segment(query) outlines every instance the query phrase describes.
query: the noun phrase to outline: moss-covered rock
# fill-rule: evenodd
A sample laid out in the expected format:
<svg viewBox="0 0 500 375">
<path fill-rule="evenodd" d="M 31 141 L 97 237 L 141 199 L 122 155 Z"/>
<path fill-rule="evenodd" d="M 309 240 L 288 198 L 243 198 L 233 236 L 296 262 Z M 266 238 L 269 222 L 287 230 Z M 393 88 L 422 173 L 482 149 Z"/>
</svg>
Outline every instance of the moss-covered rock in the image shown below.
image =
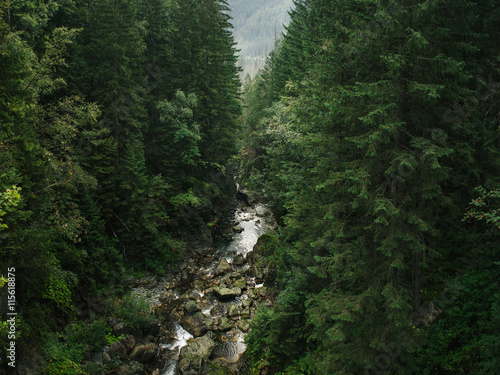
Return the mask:
<svg viewBox="0 0 500 375">
<path fill-rule="evenodd" d="M 205 373 L 207 375 L 232 375 L 233 373 L 231 370 L 224 366 L 220 364 L 210 364 L 207 369 Z"/>
</svg>

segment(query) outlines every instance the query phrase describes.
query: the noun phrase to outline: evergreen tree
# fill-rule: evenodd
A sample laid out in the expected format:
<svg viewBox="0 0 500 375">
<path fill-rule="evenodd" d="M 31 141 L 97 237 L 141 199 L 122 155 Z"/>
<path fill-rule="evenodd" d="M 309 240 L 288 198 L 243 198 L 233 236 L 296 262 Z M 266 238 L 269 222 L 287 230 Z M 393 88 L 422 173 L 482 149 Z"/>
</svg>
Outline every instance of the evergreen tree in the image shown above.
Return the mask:
<svg viewBox="0 0 500 375">
<path fill-rule="evenodd" d="M 450 266 L 459 253 L 465 253 L 471 233 L 466 231 L 454 239 L 455 249 L 450 249 L 448 232 L 459 234 L 461 209 L 470 196 L 474 180 L 491 181 L 497 177 L 486 167 L 475 165 L 478 150 L 487 160 L 495 160 L 498 150 L 482 147 L 482 135 L 492 137 L 494 128 L 478 130 L 478 121 L 471 116 L 460 123 L 447 121 L 444 115 L 451 104 L 458 104 L 474 94 L 478 64 L 482 57 L 477 29 L 478 14 L 474 2 L 463 1 L 442 5 L 413 2 L 326 2 L 317 0 L 302 3 L 292 17 L 289 31 L 296 27 L 295 19 L 313 17 L 315 33 L 306 33 L 302 41 L 297 34 L 291 34 L 296 55 L 302 58 L 295 66 L 306 70 L 304 74 L 288 72 L 292 83 L 300 87 L 298 97 L 290 102 L 294 116 L 280 129 L 283 135 L 289 127 L 297 135 L 267 151 L 267 155 L 285 157 L 278 170 L 272 163 L 266 166 L 278 174 L 289 193 L 282 193 L 288 212 L 284 218 L 283 261 L 289 271 L 283 276 L 278 308 L 272 316 L 266 339 L 260 339 L 260 345 L 269 345 L 268 358 L 278 358 L 283 369 L 289 364 L 308 373 L 360 373 L 366 370 L 394 373 L 413 371 L 413 355 L 418 343 L 418 335 L 413 327 L 419 324 L 418 310 L 422 303 L 421 293 L 426 279 L 444 258 Z M 289 353 L 279 342 L 297 329 L 296 324 L 303 324 L 310 333 L 302 337 Z M 303 311 L 304 318 L 291 325 L 285 322 L 287 311 Z M 304 349 L 306 353 L 297 361 L 293 357 Z M 286 35 L 282 48 L 290 46 Z M 275 122 L 266 123 L 268 133 Z M 263 335 L 258 326 L 255 335 Z"/>
<path fill-rule="evenodd" d="M 90 4 L 87 10 L 86 26 L 81 39 L 80 57 L 86 74 L 84 79 L 89 83 L 80 86 L 88 100 L 96 101 L 103 106 L 100 130 L 102 147 L 107 147 L 107 154 L 92 154 L 91 173 L 98 179 L 102 190 L 99 196 L 101 211 L 105 218 L 109 233 L 119 241 L 125 255 L 128 250 L 139 252 L 142 243 L 141 236 L 144 229 L 143 210 L 147 185 L 144 150 L 144 133 L 146 129 L 146 114 L 142 97 L 144 72 L 142 68 L 144 45 L 144 26 L 139 20 L 137 13 L 138 3 L 118 0 L 100 0 Z M 81 71 L 81 65 L 74 66 Z"/>
</svg>

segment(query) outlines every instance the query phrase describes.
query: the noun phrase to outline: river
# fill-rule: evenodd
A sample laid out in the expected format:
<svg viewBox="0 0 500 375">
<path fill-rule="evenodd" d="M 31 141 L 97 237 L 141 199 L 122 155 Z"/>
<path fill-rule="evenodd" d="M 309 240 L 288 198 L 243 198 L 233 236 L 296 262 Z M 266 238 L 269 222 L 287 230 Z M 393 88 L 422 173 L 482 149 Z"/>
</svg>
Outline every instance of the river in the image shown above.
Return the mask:
<svg viewBox="0 0 500 375">
<path fill-rule="evenodd" d="M 245 336 L 256 308 L 265 295 L 259 291 L 264 291 L 262 279 L 256 279 L 247 260 L 260 236 L 273 228 L 275 223 L 268 207 L 262 203 L 249 206 L 240 203 L 235 211 L 233 231 L 229 241 L 222 245 L 212 254 L 206 256 L 209 261 L 202 259 L 190 259 L 182 277 L 165 281 L 154 290 L 147 291 L 153 306 L 160 305 L 162 314 L 171 333 L 160 340 L 159 345 L 165 363 L 161 375 L 193 374 L 200 370 L 199 364 L 189 362 L 196 356 L 204 366 L 208 363 L 220 363 L 233 368 L 246 349 Z"/>
</svg>

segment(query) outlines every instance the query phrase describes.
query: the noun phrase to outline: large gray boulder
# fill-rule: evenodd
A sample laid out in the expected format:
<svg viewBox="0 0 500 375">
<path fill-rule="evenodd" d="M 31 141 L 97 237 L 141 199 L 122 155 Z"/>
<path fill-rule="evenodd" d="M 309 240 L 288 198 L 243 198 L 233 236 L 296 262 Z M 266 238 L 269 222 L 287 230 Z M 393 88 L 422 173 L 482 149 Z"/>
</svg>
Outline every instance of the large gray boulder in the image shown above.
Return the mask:
<svg viewBox="0 0 500 375">
<path fill-rule="evenodd" d="M 217 298 L 224 300 L 231 299 L 232 299 L 242 294 L 242 289 L 237 287 L 233 288 L 219 287 L 214 287 L 213 291 Z"/>
<path fill-rule="evenodd" d="M 215 270 L 215 272 L 214 272 L 216 276 L 224 274 L 230 272 L 232 269 L 231 265 L 227 262 L 226 258 L 223 258 L 218 265 Z"/>
<path fill-rule="evenodd" d="M 244 229 L 241 225 L 237 225 L 233 227 L 233 231 L 237 233 L 240 233 L 244 231 Z"/>
<path fill-rule="evenodd" d="M 198 312 L 193 315 L 184 317 L 181 321 L 181 326 L 195 337 L 199 337 L 204 335 L 208 331 L 212 328 L 213 322 L 211 319 L 200 312 Z"/>
<path fill-rule="evenodd" d="M 127 355 L 127 351 L 123 344 L 119 341 L 117 341 L 111 345 L 109 349 L 108 354 L 113 358 L 125 359 Z"/>
<path fill-rule="evenodd" d="M 130 359 L 139 362 L 143 363 L 147 363 L 151 361 L 155 356 L 157 351 L 157 346 L 153 343 L 147 343 L 145 344 L 140 344 L 136 345 L 130 354 Z"/>
<path fill-rule="evenodd" d="M 240 314 L 239 310 L 237 306 L 233 304 L 231 304 L 228 309 L 228 316 L 230 319 L 234 319 L 238 318 Z"/>
<path fill-rule="evenodd" d="M 200 311 L 201 309 L 199 305 L 194 301 L 188 301 L 184 306 L 185 311 L 189 313 L 194 313 L 192 312 Z"/>
<path fill-rule="evenodd" d="M 250 328 L 250 321 L 246 319 L 241 319 L 243 320 L 239 320 L 237 324 L 239 329 L 243 332 L 248 332 Z"/>
<path fill-rule="evenodd" d="M 208 332 L 203 336 L 189 341 L 187 346 L 182 348 L 180 354 L 179 371 L 184 375 L 191 375 L 198 374 L 208 360 L 212 352 L 217 345 L 215 341 L 215 334 L 212 332 Z"/>
<path fill-rule="evenodd" d="M 234 256 L 233 264 L 236 266 L 241 266 L 245 265 L 247 261 L 244 255 L 242 254 L 238 254 Z"/>
<path fill-rule="evenodd" d="M 222 317 L 218 326 L 218 331 L 225 332 L 226 332 L 232 329 L 232 322 L 226 317 Z"/>
<path fill-rule="evenodd" d="M 131 335 L 128 335 L 126 336 L 120 340 L 119 340 L 125 348 L 128 354 L 132 349 L 133 349 L 136 343 L 135 337 Z"/>
</svg>

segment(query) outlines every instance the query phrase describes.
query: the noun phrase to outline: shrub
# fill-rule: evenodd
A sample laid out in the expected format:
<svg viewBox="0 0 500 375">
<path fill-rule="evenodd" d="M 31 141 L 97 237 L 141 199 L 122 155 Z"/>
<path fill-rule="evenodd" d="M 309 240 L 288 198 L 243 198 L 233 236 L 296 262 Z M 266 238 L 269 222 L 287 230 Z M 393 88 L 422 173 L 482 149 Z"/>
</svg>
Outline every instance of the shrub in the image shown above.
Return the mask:
<svg viewBox="0 0 500 375">
<path fill-rule="evenodd" d="M 145 327 L 154 320 L 153 316 L 150 312 L 150 307 L 144 298 L 139 297 L 132 293 L 126 295 L 120 305 L 117 307 L 116 312 L 119 318 L 123 320 L 123 322 L 127 327 L 132 329 L 141 328 Z"/>
</svg>

